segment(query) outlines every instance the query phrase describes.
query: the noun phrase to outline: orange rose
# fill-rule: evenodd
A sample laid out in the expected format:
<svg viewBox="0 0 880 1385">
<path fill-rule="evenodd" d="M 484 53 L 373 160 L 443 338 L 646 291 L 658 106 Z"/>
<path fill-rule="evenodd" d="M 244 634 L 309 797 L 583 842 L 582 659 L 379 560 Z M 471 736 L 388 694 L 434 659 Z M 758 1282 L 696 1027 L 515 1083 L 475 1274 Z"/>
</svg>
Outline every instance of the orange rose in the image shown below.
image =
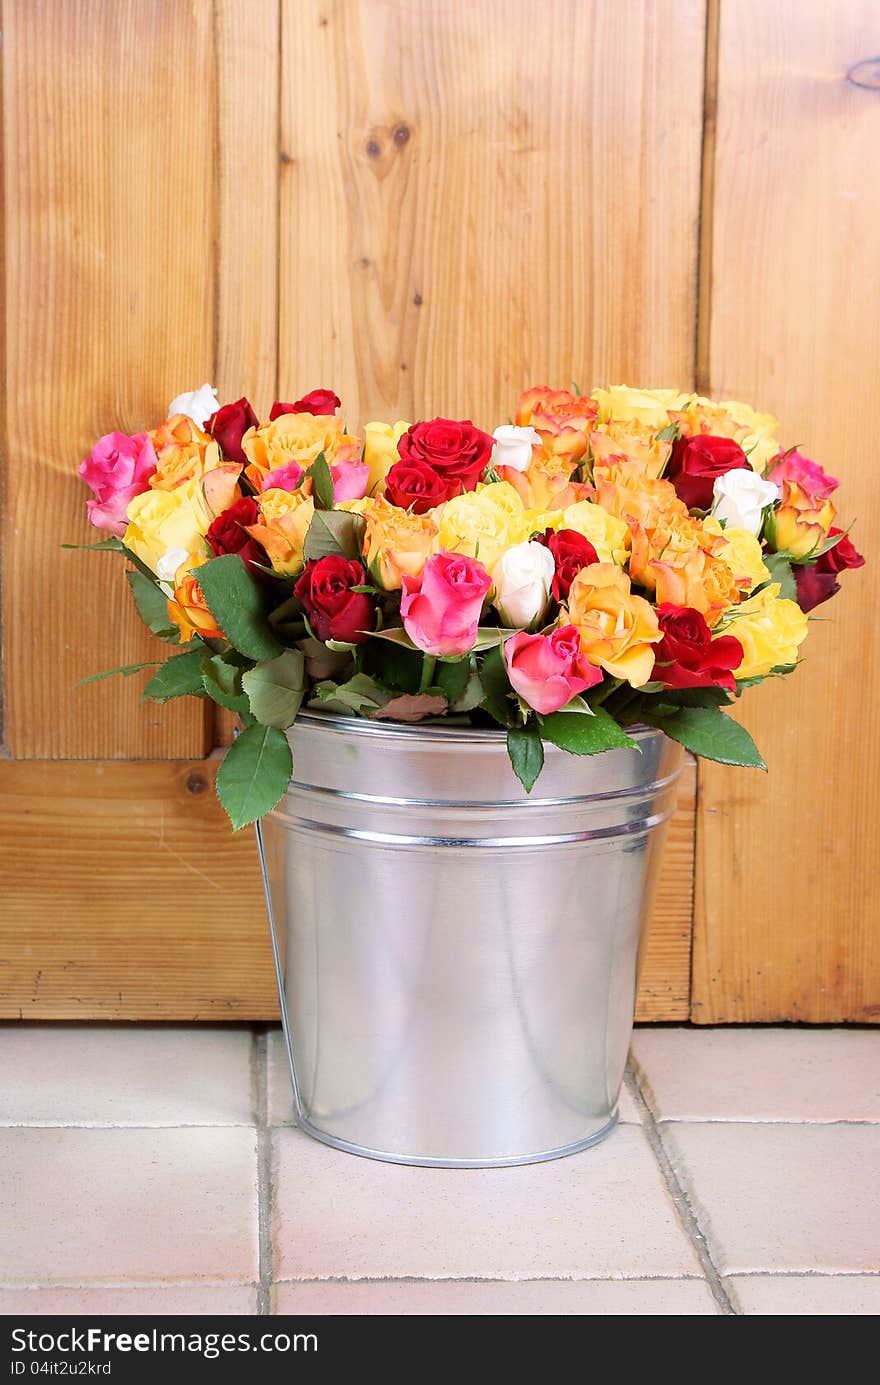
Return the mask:
<svg viewBox="0 0 880 1385">
<path fill-rule="evenodd" d="M 633 687 L 640 687 L 650 679 L 655 659 L 653 645 L 662 639 L 657 616 L 651 604 L 643 598 L 632 594 L 629 576 L 613 564 L 599 563 L 587 566 L 575 576 L 569 591 L 567 608 L 561 610 L 558 621 L 561 626 L 572 624 L 579 630 L 582 652 L 589 662 L 603 668 L 613 676 L 628 681 Z"/>
<path fill-rule="evenodd" d="M 646 476 L 640 462 L 625 460 L 596 469 L 595 480 L 598 503 L 610 513 L 625 521 L 631 529 L 636 524 L 651 531 L 664 516 L 669 522 L 688 519 L 688 510 L 679 499 L 671 483 Z"/>
<path fill-rule="evenodd" d="M 814 551 L 827 537 L 836 514 L 835 508 L 829 498 L 814 497 L 793 481 L 784 481 L 781 504 L 770 516 L 768 531 L 774 548 L 778 551 L 785 551 L 801 559 Z"/>
<path fill-rule="evenodd" d="M 225 638 L 208 607 L 197 580 L 192 574 L 192 569 L 201 566 L 208 559 L 202 555 L 196 555 L 187 558 L 177 571 L 174 595 L 168 602 L 168 617 L 179 630 L 181 643 L 186 643 L 196 635 L 208 638 Z"/>
<path fill-rule="evenodd" d="M 263 546 L 269 557 L 272 568 L 279 573 L 291 576 L 301 571 L 304 565 L 304 548 L 305 538 L 314 516 L 314 500 L 303 488 L 292 492 L 271 488 L 261 492 L 256 499 L 260 510 L 260 520 L 257 524 L 246 526 L 247 532 Z M 297 417 L 292 414 L 283 417 Z"/>
<path fill-rule="evenodd" d="M 631 550 L 629 569 L 632 579 L 652 592 L 656 585 L 655 563 L 663 559 L 674 563 L 680 555 L 686 555 L 697 549 L 706 548 L 711 551 L 715 540 L 713 535 L 702 534 L 698 520 L 675 513 L 659 514 L 652 528 L 634 522 L 630 524 Z"/>
<path fill-rule="evenodd" d="M 613 419 L 599 425 L 590 434 L 590 444 L 594 469 L 612 463 L 627 460 L 638 464 L 646 478 L 656 479 L 661 477 L 672 449 L 672 440 L 658 440 L 656 429 L 635 419 L 627 420 Z"/>
<path fill-rule="evenodd" d="M 517 426 L 531 426 L 540 434 L 545 454 L 549 457 L 566 457 L 573 463 L 583 456 L 587 448 L 589 430 L 599 409 L 595 399 L 576 395 L 564 390 L 552 390 L 544 385 L 528 389 L 519 399 L 515 420 Z"/>
<path fill-rule="evenodd" d="M 158 428 L 148 434 L 156 452 L 158 467 L 149 484 L 155 489 L 171 490 L 187 481 L 200 478 L 220 464 L 221 459 L 219 446 L 187 416 L 179 414 L 170 417 Z"/>
<path fill-rule="evenodd" d="M 557 455 L 551 457 L 541 456 L 531 462 L 524 473 L 513 467 L 505 466 L 495 468 L 499 477 L 514 487 L 526 508 L 538 511 L 562 510 L 583 500 L 592 498 L 594 493 L 592 487 L 569 479 L 576 463 L 572 458 Z"/>
<path fill-rule="evenodd" d="M 249 461 L 246 474 L 258 491 L 263 489 L 266 479 L 270 477 L 268 489 L 274 488 L 270 474 L 295 463 L 303 470 L 307 470 L 322 451 L 329 465 L 360 460 L 361 446 L 359 439 L 345 433 L 342 420 L 333 415 L 314 416 L 308 413 L 287 413 L 260 427 L 250 429 L 243 435 L 242 448 Z"/>
<path fill-rule="evenodd" d="M 381 496 L 364 503 L 361 512 L 366 524 L 363 551 L 368 568 L 380 586 L 386 591 L 401 590 L 403 576 L 419 577 L 428 558 L 440 551 L 439 528 L 430 514 L 419 515 L 390 504 Z"/>
<path fill-rule="evenodd" d="M 655 598 L 658 605 L 669 602 L 679 606 L 687 606 L 703 614 L 708 625 L 712 628 L 730 608 L 740 602 L 742 593 L 733 570 L 724 560 L 702 547 L 696 546 L 689 549 L 666 551 L 661 559 L 653 559 L 650 565 L 655 587 Z"/>
</svg>

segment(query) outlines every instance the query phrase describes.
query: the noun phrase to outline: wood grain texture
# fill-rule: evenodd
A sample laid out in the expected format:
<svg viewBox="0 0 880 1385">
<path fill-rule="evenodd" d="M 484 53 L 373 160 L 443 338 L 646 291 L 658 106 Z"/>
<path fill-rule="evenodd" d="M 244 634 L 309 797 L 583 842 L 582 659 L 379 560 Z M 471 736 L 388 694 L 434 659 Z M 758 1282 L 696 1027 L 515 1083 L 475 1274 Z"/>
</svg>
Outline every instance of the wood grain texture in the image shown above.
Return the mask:
<svg viewBox="0 0 880 1385">
<path fill-rule="evenodd" d="M 4 666 L 7 743 L 16 757 L 189 757 L 205 751 L 206 712 L 195 702 L 144 711 L 133 683 L 113 681 L 71 693 L 71 685 L 90 672 L 147 659 L 158 646 L 139 625 L 118 558 L 60 551 L 59 544 L 101 538 L 85 521 L 86 491 L 75 470 L 97 437 L 113 429 L 136 431 L 161 419 L 172 396 L 207 379 L 211 372 L 214 309 L 212 247 L 215 210 L 213 163 L 213 45 L 210 1 L 164 4 L 154 0 L 121 0 L 109 6 L 85 0 L 35 5 L 32 0 L 3 0 L 6 280 L 6 457 L 8 470 L 3 535 Z"/>
<path fill-rule="evenodd" d="M 231 833 L 214 794 L 217 759 L 190 763 L 125 765 L 118 762 L 25 763 L 0 760 L 0 895 L 5 900 L 0 923 L 0 1019 L 253 1020 L 278 1018 L 272 958 L 253 833 Z M 646 951 L 638 1013 L 640 1019 L 677 1019 L 686 1016 L 692 862 L 693 776 L 683 784 Z"/>
<path fill-rule="evenodd" d="M 880 818 L 880 726 L 874 712 L 880 698 L 880 648 L 876 623 L 866 609 L 880 556 L 880 486 L 874 440 L 880 427 L 880 265 L 878 261 L 880 92 L 846 80 L 851 66 L 877 56 L 880 37 L 876 5 L 869 0 L 763 4 L 753 0 L 721 3 L 718 118 L 713 216 L 709 382 L 715 397 L 748 399 L 784 420 L 784 436 L 841 478 L 841 520 L 859 519 L 853 537 L 868 559 L 867 571 L 844 575 L 842 594 L 816 612 L 801 669 L 783 683 L 772 682 L 744 697 L 743 720 L 765 752 L 770 774 L 701 766 L 692 1018 L 699 1022 L 880 1020 L 880 897 L 877 890 L 877 823 Z"/>
<path fill-rule="evenodd" d="M 490 428 L 508 418 L 523 387 L 538 382 L 592 384 L 627 379 L 646 384 L 693 380 L 705 5 L 699 1 L 550 0 L 537 11 L 525 0 L 450 5 L 447 0 L 300 0 L 284 5 L 283 35 L 279 365 L 282 392 L 330 384 L 342 395 L 350 424 L 372 418 L 467 416 Z M 682 83 L 669 75 L 684 68 L 692 75 Z"/>
<path fill-rule="evenodd" d="M 246 396 L 263 419 L 277 396 L 279 113 L 280 67 L 280 0 L 215 0 L 215 45 L 217 106 L 218 222 L 216 257 L 216 337 L 213 379 L 222 402 Z M 232 739 L 233 715 L 222 708 L 214 707 L 214 745 L 229 745 Z"/>
</svg>

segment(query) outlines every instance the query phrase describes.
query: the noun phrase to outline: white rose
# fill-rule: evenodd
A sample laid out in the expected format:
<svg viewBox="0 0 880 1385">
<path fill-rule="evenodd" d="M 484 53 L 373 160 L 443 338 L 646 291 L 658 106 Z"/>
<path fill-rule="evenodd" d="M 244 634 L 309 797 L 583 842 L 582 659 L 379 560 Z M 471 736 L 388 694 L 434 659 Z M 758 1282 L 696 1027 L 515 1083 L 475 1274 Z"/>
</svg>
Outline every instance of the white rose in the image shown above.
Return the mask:
<svg viewBox="0 0 880 1385">
<path fill-rule="evenodd" d="M 762 526 L 764 509 L 779 498 L 779 489 L 774 483 L 766 481 L 755 472 L 747 468 L 738 468 L 718 477 L 714 482 L 712 515 L 730 527 L 745 529 L 757 536 Z"/>
<path fill-rule="evenodd" d="M 188 557 L 188 551 L 182 547 L 172 547 L 167 549 L 158 561 L 156 571 L 160 586 L 163 591 L 169 598 L 173 597 L 175 578 L 178 570 Z"/>
<path fill-rule="evenodd" d="M 219 400 L 215 390 L 206 382 L 197 390 L 181 394 L 174 399 L 169 406 L 168 415 L 183 414 L 190 418 L 198 427 L 203 428 L 206 422 L 219 407 Z"/>
<path fill-rule="evenodd" d="M 494 595 L 493 602 L 505 626 L 510 628 L 527 629 L 538 622 L 547 609 L 555 567 L 553 555 L 548 548 L 534 541 L 528 541 L 516 545 L 505 551 L 493 569 Z"/>
<path fill-rule="evenodd" d="M 525 472 L 532 459 L 532 447 L 541 443 L 541 437 L 534 428 L 511 425 L 502 425 L 495 429 L 493 435 L 495 440 L 491 460 L 493 467 L 508 466 L 520 472 Z"/>
</svg>

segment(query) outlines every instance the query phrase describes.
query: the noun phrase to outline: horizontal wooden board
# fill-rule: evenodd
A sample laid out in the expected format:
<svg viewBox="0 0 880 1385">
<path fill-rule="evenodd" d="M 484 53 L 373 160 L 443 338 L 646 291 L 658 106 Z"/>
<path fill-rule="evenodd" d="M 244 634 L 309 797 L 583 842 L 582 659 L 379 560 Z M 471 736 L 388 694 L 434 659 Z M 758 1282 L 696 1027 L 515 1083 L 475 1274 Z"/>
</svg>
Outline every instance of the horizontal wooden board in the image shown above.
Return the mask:
<svg viewBox="0 0 880 1385">
<path fill-rule="evenodd" d="M 0 1017 L 7 1019 L 198 1020 L 265 1020 L 278 1018 L 269 940 L 253 834 L 230 832 L 212 788 L 218 760 L 185 763 L 56 762 L 48 763 L 0 761 L 0 893 L 5 901 L 0 929 Z M 643 969 L 638 1019 L 675 1019 L 687 1016 L 692 872 L 693 772 L 689 769 L 674 823 Z"/>
</svg>

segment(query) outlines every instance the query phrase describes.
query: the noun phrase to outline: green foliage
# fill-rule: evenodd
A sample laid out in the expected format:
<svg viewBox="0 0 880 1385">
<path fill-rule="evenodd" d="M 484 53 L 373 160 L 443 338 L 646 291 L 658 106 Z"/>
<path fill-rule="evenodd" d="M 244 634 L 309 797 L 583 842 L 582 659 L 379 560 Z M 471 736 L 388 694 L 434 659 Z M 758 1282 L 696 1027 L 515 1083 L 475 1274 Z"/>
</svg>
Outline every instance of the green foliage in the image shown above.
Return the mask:
<svg viewBox="0 0 880 1385">
<path fill-rule="evenodd" d="M 342 685 L 326 680 L 315 687 L 315 697 L 312 704 L 345 715 L 357 714 L 362 715 L 385 706 L 391 699 L 392 694 L 380 686 L 374 679 L 363 673 L 358 673 Z"/>
<path fill-rule="evenodd" d="M 360 559 L 365 525 L 363 518 L 356 513 L 326 509 L 317 509 L 308 530 L 304 545 L 304 555 L 306 562 L 330 555 L 340 555 L 350 559 Z"/>
<path fill-rule="evenodd" d="M 300 708 L 307 686 L 304 655 L 298 650 L 285 650 L 276 658 L 258 663 L 251 669 L 243 674 L 241 682 L 248 699 L 251 713 L 260 723 L 283 730 L 292 725 Z"/>
<path fill-rule="evenodd" d="M 240 715 L 250 712 L 248 699 L 242 688 L 242 669 L 240 664 L 221 654 L 204 659 L 201 670 L 204 690 L 216 703 Z"/>
<path fill-rule="evenodd" d="M 248 825 L 275 807 L 287 789 L 292 773 L 292 754 L 286 737 L 280 729 L 255 723 L 242 732 L 227 752 L 218 772 L 216 787 L 218 796 L 236 831 Z"/>
<path fill-rule="evenodd" d="M 238 554 L 225 554 L 211 560 L 198 568 L 198 582 L 209 609 L 230 643 L 246 657 L 257 660 L 274 658 L 281 653 L 282 647 L 272 632 L 265 617 L 263 594 Z"/>
<path fill-rule="evenodd" d="M 312 481 L 312 496 L 316 510 L 332 511 L 334 500 L 334 491 L 332 474 L 324 453 L 320 452 L 309 468 L 309 475 Z"/>
<path fill-rule="evenodd" d="M 579 755 L 591 755 L 617 748 L 638 748 L 637 744 L 602 707 L 596 707 L 592 716 L 577 712 L 560 711 L 541 718 L 541 732 L 544 739 L 571 753 Z"/>
<path fill-rule="evenodd" d="M 501 646 L 496 642 L 483 659 L 480 673 L 484 696 L 480 705 L 496 721 L 503 726 L 511 726 L 513 719 L 513 708 L 510 697 L 512 691 L 509 680 Z"/>
<path fill-rule="evenodd" d="M 696 755 L 725 764 L 766 769 L 766 765 L 748 732 L 717 707 L 694 707 L 681 710 L 669 717 L 647 715 L 645 719 Z"/>
<path fill-rule="evenodd" d="M 792 568 L 791 555 L 780 553 L 764 554 L 764 563 L 771 573 L 770 582 L 780 584 L 780 596 L 787 599 L 796 600 L 797 596 L 797 588 Z M 730 630 L 735 636 L 735 620 Z"/>
<path fill-rule="evenodd" d="M 203 696 L 202 664 L 204 660 L 204 649 L 197 649 L 175 655 L 161 665 L 144 689 L 141 699 L 164 703 L 182 696 L 191 695 Z"/>
<path fill-rule="evenodd" d="M 126 576 L 136 607 L 141 618 L 154 635 L 169 643 L 180 643 L 180 630 L 169 619 L 167 597 L 155 581 L 146 577 L 139 570 L 127 571 Z"/>
<path fill-rule="evenodd" d="M 453 703 L 462 696 L 469 681 L 471 674 L 470 660 L 463 659 L 456 662 L 437 662 L 434 672 L 433 683 L 446 698 L 448 702 Z"/>
<path fill-rule="evenodd" d="M 527 793 L 531 792 L 544 764 L 544 751 L 541 736 L 537 727 L 510 728 L 507 733 L 507 749 L 512 767 Z"/>
<path fill-rule="evenodd" d="M 77 681 L 73 686 L 78 687 L 97 682 L 116 675 L 128 677 L 145 669 L 159 667 L 158 661 L 149 661 L 149 662 L 127 665 L 99 672 Z"/>
</svg>

